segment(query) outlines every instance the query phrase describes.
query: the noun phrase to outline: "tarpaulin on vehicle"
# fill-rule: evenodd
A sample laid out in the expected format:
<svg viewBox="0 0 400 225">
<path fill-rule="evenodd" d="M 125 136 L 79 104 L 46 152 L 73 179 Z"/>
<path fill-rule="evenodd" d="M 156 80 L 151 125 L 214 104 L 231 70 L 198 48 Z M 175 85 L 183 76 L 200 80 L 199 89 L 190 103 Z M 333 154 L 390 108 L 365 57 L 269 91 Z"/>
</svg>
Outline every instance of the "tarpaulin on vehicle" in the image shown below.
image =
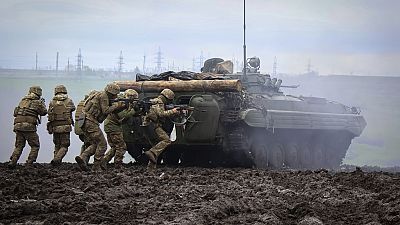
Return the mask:
<svg viewBox="0 0 400 225">
<path fill-rule="evenodd" d="M 165 80 L 165 81 L 177 79 L 178 80 L 207 80 L 222 79 L 226 79 L 222 76 L 217 74 L 209 73 L 197 73 L 189 71 L 184 71 L 176 72 L 172 71 L 168 71 L 166 72 L 149 76 L 141 74 L 136 74 L 136 81 L 156 81 Z"/>
</svg>

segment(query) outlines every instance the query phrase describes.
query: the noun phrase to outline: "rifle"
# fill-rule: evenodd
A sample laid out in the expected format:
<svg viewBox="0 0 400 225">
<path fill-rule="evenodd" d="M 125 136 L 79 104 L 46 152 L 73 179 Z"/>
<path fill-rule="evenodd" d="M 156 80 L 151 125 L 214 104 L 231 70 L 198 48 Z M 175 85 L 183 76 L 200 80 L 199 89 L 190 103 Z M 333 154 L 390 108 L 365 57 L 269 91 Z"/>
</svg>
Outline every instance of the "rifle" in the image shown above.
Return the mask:
<svg viewBox="0 0 400 225">
<path fill-rule="evenodd" d="M 166 110 L 169 110 L 174 108 L 178 108 L 178 110 L 184 110 L 193 111 L 194 109 L 194 107 L 187 105 L 179 104 L 175 105 L 173 104 L 169 104 L 165 106 Z"/>
<path fill-rule="evenodd" d="M 111 99 L 110 102 L 111 104 L 117 102 L 122 102 L 120 101 L 124 102 L 125 105 L 130 105 L 128 104 L 134 101 L 134 99 L 124 98 L 117 98 L 115 99 Z"/>
<path fill-rule="evenodd" d="M 39 114 L 37 118 L 38 124 L 41 124 L 42 116 L 40 115 Z M 41 97 L 40 100 L 45 106 L 45 99 Z"/>
<path fill-rule="evenodd" d="M 174 105 L 176 104 L 169 104 L 165 105 L 165 107 L 166 110 L 170 110 L 174 108 L 178 108 L 178 110 L 186 110 L 190 111 L 194 110 L 194 107 L 188 105 L 180 104 Z M 155 104 L 155 103 L 148 101 L 144 101 L 142 100 L 137 102 L 138 107 L 145 112 L 147 112 L 149 111 L 151 106 Z"/>
</svg>

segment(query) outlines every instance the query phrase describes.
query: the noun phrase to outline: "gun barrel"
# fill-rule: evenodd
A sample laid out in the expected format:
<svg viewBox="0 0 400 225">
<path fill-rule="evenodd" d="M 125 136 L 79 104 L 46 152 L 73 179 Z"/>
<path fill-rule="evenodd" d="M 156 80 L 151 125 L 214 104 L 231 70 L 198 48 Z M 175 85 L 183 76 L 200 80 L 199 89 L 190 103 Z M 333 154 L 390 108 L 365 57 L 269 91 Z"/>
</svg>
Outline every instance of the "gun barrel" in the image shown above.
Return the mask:
<svg viewBox="0 0 400 225">
<path fill-rule="evenodd" d="M 239 92 L 242 90 L 242 86 L 240 80 L 191 80 L 187 81 L 142 81 L 138 82 L 134 81 L 115 81 L 114 83 L 118 85 L 122 91 L 129 89 L 133 89 L 138 92 L 159 92 L 166 88 L 168 88 L 174 91 L 183 92 Z"/>
</svg>

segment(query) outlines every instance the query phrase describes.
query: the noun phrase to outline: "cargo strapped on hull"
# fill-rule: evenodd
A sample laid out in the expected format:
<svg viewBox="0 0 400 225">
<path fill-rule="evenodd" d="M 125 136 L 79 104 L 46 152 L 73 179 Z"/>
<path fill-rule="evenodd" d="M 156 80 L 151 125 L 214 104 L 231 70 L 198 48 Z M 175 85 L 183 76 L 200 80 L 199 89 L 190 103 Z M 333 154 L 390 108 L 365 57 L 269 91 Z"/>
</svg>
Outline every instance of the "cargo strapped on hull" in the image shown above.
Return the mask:
<svg viewBox="0 0 400 225">
<path fill-rule="evenodd" d="M 118 85 L 122 91 L 129 89 L 133 89 L 138 92 L 159 92 L 166 88 L 170 89 L 174 91 L 183 92 L 238 92 L 242 91 L 242 85 L 240 81 L 236 79 L 234 80 L 199 80 L 177 81 L 122 81 L 115 81 L 114 83 Z"/>
</svg>

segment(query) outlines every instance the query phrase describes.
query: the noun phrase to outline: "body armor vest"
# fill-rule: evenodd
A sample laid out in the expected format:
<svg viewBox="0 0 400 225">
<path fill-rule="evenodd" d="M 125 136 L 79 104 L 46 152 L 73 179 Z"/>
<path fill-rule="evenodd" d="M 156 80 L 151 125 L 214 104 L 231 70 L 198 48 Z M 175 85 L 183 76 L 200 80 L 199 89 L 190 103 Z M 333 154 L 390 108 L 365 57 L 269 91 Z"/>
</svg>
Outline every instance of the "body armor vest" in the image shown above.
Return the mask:
<svg viewBox="0 0 400 225">
<path fill-rule="evenodd" d="M 16 117 L 14 121 L 14 124 L 19 123 L 28 123 L 36 125 L 38 124 L 38 114 L 36 110 L 33 106 L 33 99 L 23 98 L 19 104 L 14 110 L 14 117 Z"/>
<path fill-rule="evenodd" d="M 101 113 L 100 99 L 101 93 L 102 92 L 96 92 L 92 94 L 91 94 L 85 102 L 84 105 L 83 112 L 87 115 L 89 120 L 94 120 L 92 119 L 99 121 L 99 117 Z M 104 117 L 103 121 L 105 119 Z M 96 122 L 95 120 L 94 122 Z"/>
<path fill-rule="evenodd" d="M 83 111 L 85 100 L 83 100 L 79 102 L 76 109 L 75 116 L 75 121 L 77 121 L 79 117 L 83 112 Z"/>
<path fill-rule="evenodd" d="M 71 113 L 70 109 L 66 107 L 66 103 L 68 99 L 62 101 L 58 100 L 53 100 L 52 103 L 52 107 L 49 108 L 48 117 L 49 122 L 52 122 L 53 126 L 64 125 L 70 125 L 72 124 Z"/>
</svg>

